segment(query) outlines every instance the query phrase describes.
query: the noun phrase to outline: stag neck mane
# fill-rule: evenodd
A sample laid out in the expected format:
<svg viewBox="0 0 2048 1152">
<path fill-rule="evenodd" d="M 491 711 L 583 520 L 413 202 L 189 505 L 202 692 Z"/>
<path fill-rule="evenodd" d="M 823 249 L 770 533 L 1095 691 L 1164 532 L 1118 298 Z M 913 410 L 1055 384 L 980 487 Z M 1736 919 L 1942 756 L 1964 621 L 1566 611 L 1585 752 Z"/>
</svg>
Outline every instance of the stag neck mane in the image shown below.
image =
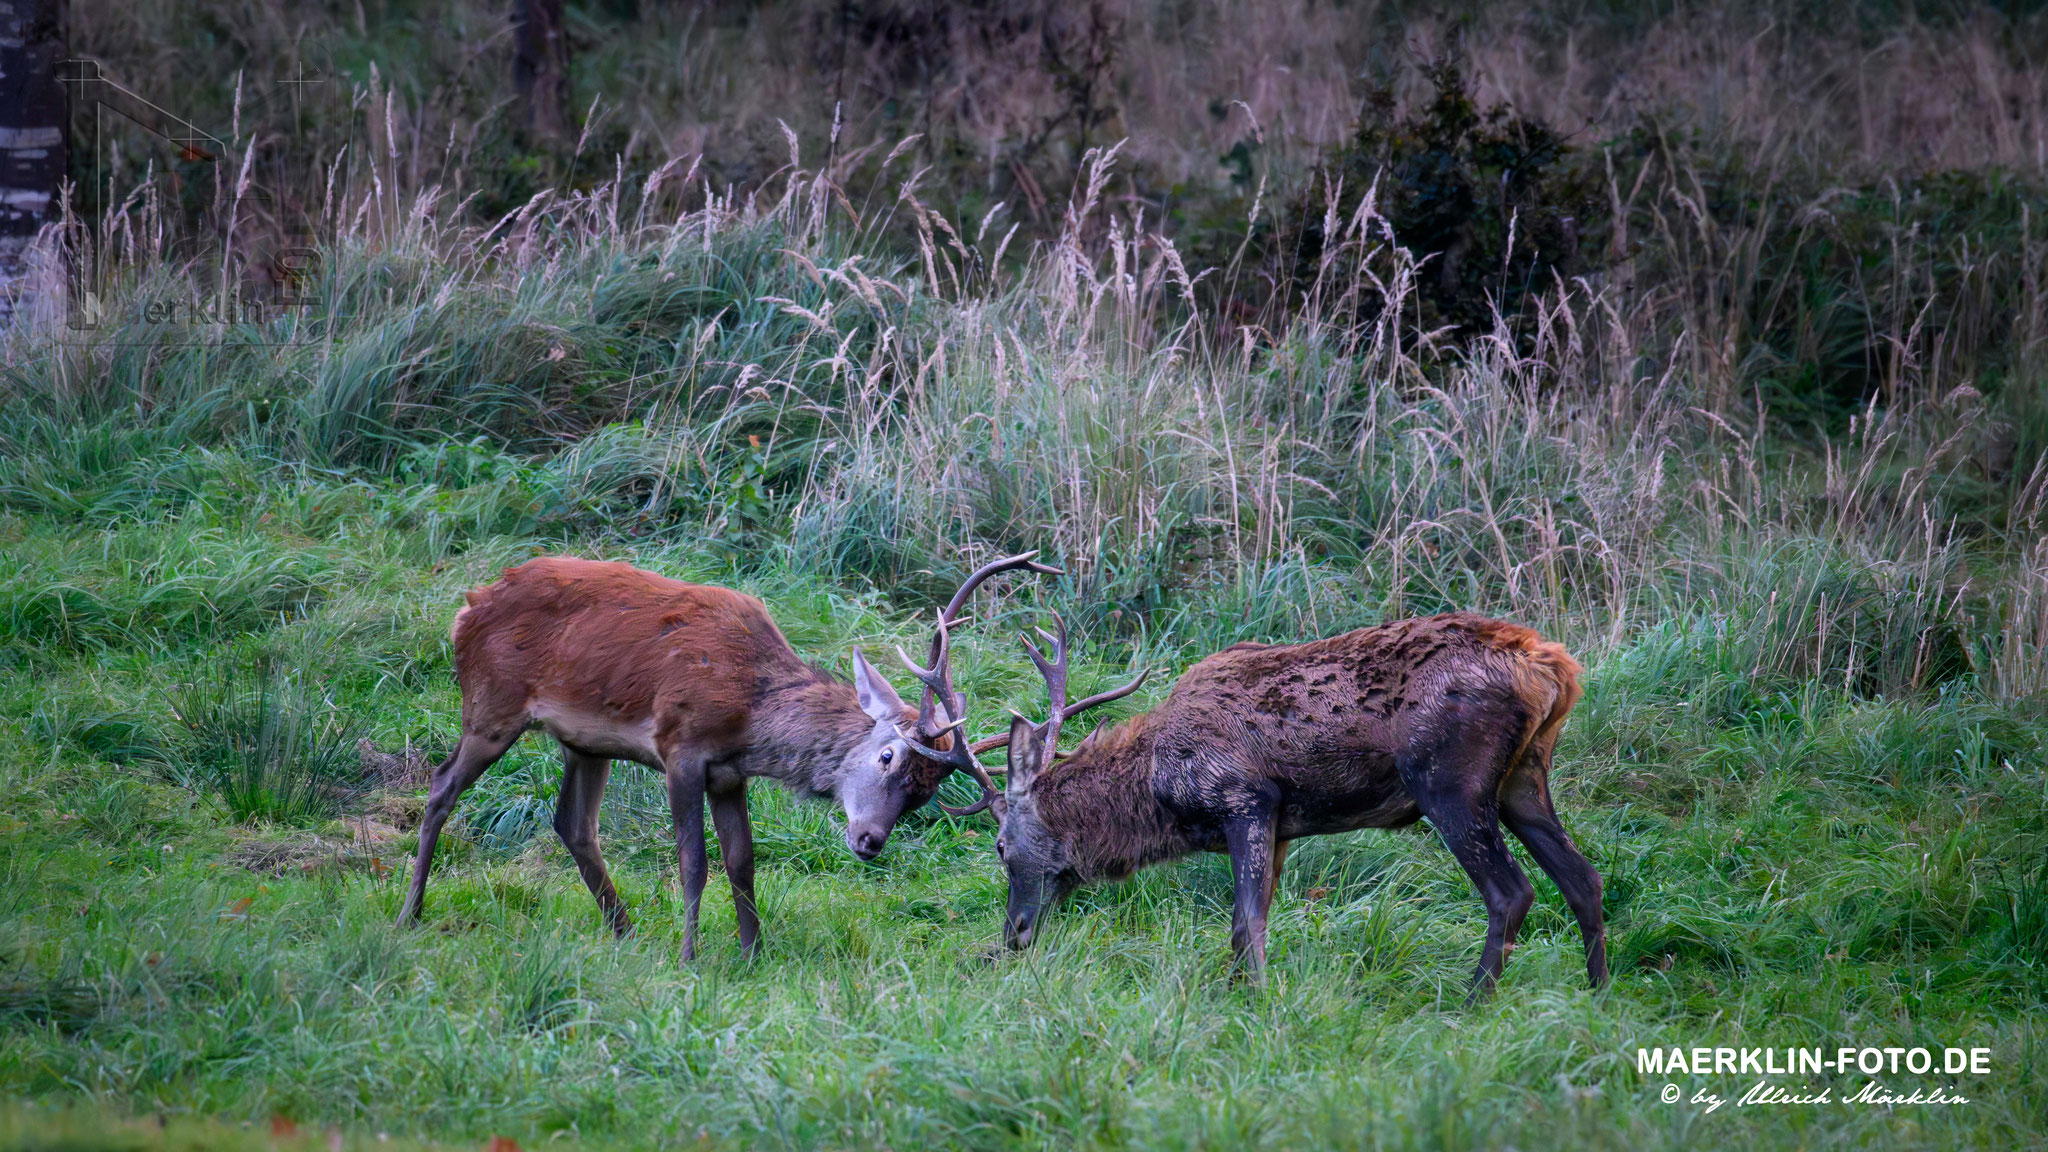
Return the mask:
<svg viewBox="0 0 2048 1152">
<path fill-rule="evenodd" d="M 869 735 L 876 723 L 860 707 L 854 686 L 805 663 L 803 677 L 766 687 L 761 693 L 744 761 L 746 775 L 773 778 L 803 795 L 822 796 L 831 794 L 840 781 L 846 756 Z M 901 718 L 906 725 L 915 721 L 914 711 Z"/>
<path fill-rule="evenodd" d="M 1062 843 L 1080 880 L 1119 879 L 1152 864 L 1197 851 L 1156 796 L 1152 781 L 1152 747 L 1156 719 L 1148 713 L 1093 732 L 1070 756 L 1043 769 L 1029 787 L 1041 822 Z"/>
</svg>

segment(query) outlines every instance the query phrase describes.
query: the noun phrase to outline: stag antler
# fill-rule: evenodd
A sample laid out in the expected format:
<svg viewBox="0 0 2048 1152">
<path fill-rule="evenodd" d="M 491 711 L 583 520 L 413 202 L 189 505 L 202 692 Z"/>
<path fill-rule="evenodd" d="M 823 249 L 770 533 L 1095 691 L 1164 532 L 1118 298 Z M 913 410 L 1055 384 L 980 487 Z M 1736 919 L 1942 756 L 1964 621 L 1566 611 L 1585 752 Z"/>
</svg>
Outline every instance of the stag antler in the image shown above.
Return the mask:
<svg viewBox="0 0 2048 1152">
<path fill-rule="evenodd" d="M 1068 661 L 1067 628 L 1064 619 L 1056 617 L 1058 630 L 1056 635 L 1039 628 L 1033 630 L 1052 647 L 1053 655 L 1049 660 L 1027 636 L 1021 638 L 1027 652 L 1046 683 L 1050 705 L 1048 718 L 1043 725 L 1043 743 L 1049 756 L 1057 756 L 1057 739 L 1064 720 L 1106 703 L 1125 697 L 1136 691 L 1149 676 L 1151 669 L 1145 669 L 1131 682 L 1121 687 L 1092 695 L 1070 706 L 1066 701 Z"/>
<path fill-rule="evenodd" d="M 986 808 L 997 793 L 992 780 L 977 758 L 965 735 L 966 720 L 964 700 L 951 684 L 948 663 L 950 642 L 946 616 L 942 614 L 939 619 L 933 668 L 919 667 L 898 645 L 897 654 L 906 667 L 925 687 L 926 708 L 922 709 L 917 733 L 905 737 L 910 747 L 925 757 L 971 775 L 982 786 L 983 796 L 974 804 L 961 809 L 939 803 L 942 809 L 953 815 L 968 815 Z M 940 698 L 949 717 L 959 716 L 927 737 L 925 717 L 935 697 Z M 951 732 L 950 747 L 943 751 L 928 746 L 920 737 L 934 742 Z"/>
<path fill-rule="evenodd" d="M 986 809 L 998 794 L 986 769 L 980 764 L 965 734 L 966 712 L 964 698 L 953 688 L 950 667 L 950 627 L 959 621 L 959 612 L 979 585 L 1000 572 L 1020 569 L 1050 575 L 1063 575 L 1062 569 L 1035 562 L 1036 550 L 988 562 L 968 577 L 937 617 L 927 668 L 914 663 L 899 646 L 896 651 L 903 664 L 923 685 L 916 732 L 908 738 L 912 747 L 921 755 L 969 774 L 981 785 L 984 794 L 976 803 L 958 809 L 942 804 L 941 808 L 954 815 L 966 815 Z M 951 732 L 950 748 L 942 752 L 930 746 Z"/>
<path fill-rule="evenodd" d="M 923 676 L 918 677 L 926 684 L 920 705 L 920 732 L 927 736 L 935 736 L 945 729 L 936 723 L 934 703 L 944 703 L 954 715 L 960 711 L 953 706 L 959 697 L 950 690 L 950 669 L 947 662 L 948 628 L 959 621 L 960 611 L 977 588 L 988 579 L 1002 572 L 1021 569 L 1048 575 L 1064 575 L 1063 570 L 1036 562 L 1037 550 L 993 560 L 977 569 L 959 588 L 938 617 L 928 662 L 947 687 L 939 687 Z M 916 666 L 906 659 L 904 663 L 916 673 Z"/>
</svg>

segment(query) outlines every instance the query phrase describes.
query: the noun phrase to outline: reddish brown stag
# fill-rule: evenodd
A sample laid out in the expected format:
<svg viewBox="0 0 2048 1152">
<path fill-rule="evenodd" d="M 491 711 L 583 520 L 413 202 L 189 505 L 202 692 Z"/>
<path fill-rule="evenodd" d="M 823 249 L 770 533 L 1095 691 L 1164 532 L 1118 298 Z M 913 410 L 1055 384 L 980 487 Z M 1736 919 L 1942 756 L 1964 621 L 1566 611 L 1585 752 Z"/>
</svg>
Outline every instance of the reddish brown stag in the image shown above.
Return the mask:
<svg viewBox="0 0 2048 1152">
<path fill-rule="evenodd" d="M 996 846 L 1010 876 L 1005 938 L 1012 948 L 1028 947 L 1043 907 L 1085 881 L 1121 877 L 1150 864 L 1204 850 L 1231 854 L 1235 885 L 1232 949 L 1254 974 L 1264 965 L 1267 917 L 1290 842 L 1305 836 L 1404 826 L 1426 816 L 1485 900 L 1490 923 L 1473 990 L 1475 997 L 1492 988 L 1534 897 L 1531 884 L 1508 852 L 1500 825 L 1514 833 L 1557 886 L 1579 922 L 1592 984 L 1607 979 L 1600 877 L 1564 830 L 1551 801 L 1548 779 L 1558 732 L 1579 697 L 1581 666 L 1560 646 L 1519 625 L 1457 613 L 1395 622 L 1300 645 L 1239 644 L 1198 662 L 1177 682 L 1162 705 L 1120 725 L 1094 732 L 1068 757 L 1053 752 L 1062 721 L 1137 685 L 1067 706 L 1064 627 L 1049 659 L 1025 641 L 1047 684 L 1052 707 L 1045 723 L 1012 720 L 1006 793 L 992 802 L 1001 826 Z"/>
<path fill-rule="evenodd" d="M 987 803 L 993 782 L 965 750 L 965 704 L 950 682 L 948 632 L 974 589 L 995 574 L 1016 569 L 1058 574 L 1027 553 L 991 562 L 972 574 L 938 616 L 927 669 L 903 660 L 925 685 L 919 708 L 911 708 L 856 649 L 852 684 L 843 682 L 799 658 L 758 599 L 729 589 L 685 583 L 618 563 L 548 556 L 508 570 L 493 584 L 470 591 L 452 629 L 457 679 L 462 690 L 462 731 L 453 753 L 434 770 L 402 925 L 418 917 L 438 837 L 459 796 L 528 729 L 544 728 L 561 743 L 565 761 L 554 826 L 615 932 L 626 934 L 632 925 L 598 851 L 598 811 L 613 759 L 633 760 L 665 775 L 687 908 L 682 958 L 694 957 L 700 903 L 708 872 L 703 813 L 708 800 L 728 881 L 733 887 L 741 948 L 750 955 L 758 942 L 751 832 L 744 795 L 749 778 L 768 777 L 804 796 L 837 800 L 847 816 L 846 843 L 863 860 L 876 857 L 900 816 L 931 799 L 945 776 L 958 767 L 977 777 Z"/>
</svg>

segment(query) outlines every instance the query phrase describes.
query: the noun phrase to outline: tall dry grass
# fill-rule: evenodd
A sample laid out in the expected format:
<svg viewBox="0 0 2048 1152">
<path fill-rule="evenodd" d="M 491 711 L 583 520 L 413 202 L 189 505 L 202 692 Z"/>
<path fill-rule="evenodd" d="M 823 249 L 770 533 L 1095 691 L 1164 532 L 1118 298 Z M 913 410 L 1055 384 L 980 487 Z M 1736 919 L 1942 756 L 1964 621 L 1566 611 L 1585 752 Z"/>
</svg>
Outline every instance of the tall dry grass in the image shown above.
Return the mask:
<svg viewBox="0 0 2048 1152">
<path fill-rule="evenodd" d="M 1890 317 L 1898 369 L 1842 435 L 1790 438 L 1726 354 L 1758 233 L 1716 230 L 1687 215 L 1687 172 L 1672 166 L 1646 194 L 1692 277 L 1619 275 L 1558 285 L 1529 322 L 1457 346 L 1412 324 L 1418 266 L 1369 198 L 1341 221 L 1299 306 L 1269 329 L 1199 306 L 1192 269 L 1171 240 L 1114 198 L 1119 148 L 1092 151 L 1062 210 L 1059 232 L 1011 272 L 1001 217 L 957 221 L 919 197 L 911 150 L 895 202 L 859 210 L 790 135 L 782 174 L 750 193 L 716 189 L 693 167 L 666 164 L 632 190 L 612 180 L 469 225 L 437 186 L 401 197 L 401 175 L 336 191 L 319 306 L 179 332 L 138 319 L 140 302 L 180 297 L 200 314 L 236 268 L 180 265 L 148 241 L 160 213 L 149 187 L 96 226 L 99 248 L 118 263 L 123 320 L 82 337 L 17 330 L 8 346 L 9 498 L 33 508 L 131 462 L 76 460 L 69 425 L 127 428 L 145 458 L 194 442 L 238 445 L 273 459 L 427 484 L 405 514 L 433 519 L 441 548 L 481 531 L 654 531 L 736 547 L 757 562 L 917 595 L 993 551 L 1043 548 L 1071 573 L 1061 597 L 1107 641 L 1203 648 L 1250 636 L 1326 631 L 1387 616 L 1466 607 L 1526 619 L 1597 656 L 1674 625 L 1707 663 L 1760 682 L 1822 678 L 1865 693 L 1913 692 L 1968 675 L 2009 695 L 2039 691 L 2041 462 L 1996 457 L 2029 410 L 1968 385 L 1922 315 Z M 2045 250 L 2032 237 L 2007 259 L 2036 284 Z M 916 248 L 900 255 L 878 236 L 890 216 L 906 220 Z M 435 447 L 450 435 L 487 445 L 476 459 Z M 2040 331 L 2042 301 L 2029 292 L 2017 324 Z"/>
</svg>

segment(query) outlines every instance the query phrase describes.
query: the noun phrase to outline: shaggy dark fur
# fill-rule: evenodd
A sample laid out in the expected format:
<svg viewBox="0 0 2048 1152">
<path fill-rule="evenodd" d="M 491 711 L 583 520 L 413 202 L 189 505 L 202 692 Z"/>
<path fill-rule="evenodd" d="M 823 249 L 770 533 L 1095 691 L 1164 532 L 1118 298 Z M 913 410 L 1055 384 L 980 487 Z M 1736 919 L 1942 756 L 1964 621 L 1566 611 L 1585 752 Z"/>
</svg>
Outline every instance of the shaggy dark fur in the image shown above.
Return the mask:
<svg viewBox="0 0 2048 1152">
<path fill-rule="evenodd" d="M 1557 733 L 1580 694 L 1580 665 L 1560 646 L 1519 625 L 1454 613 L 1401 621 L 1300 645 L 1238 644 L 1197 663 L 1153 712 L 1092 735 L 1067 759 L 1048 764 L 1050 750 L 1025 727 L 1013 727 L 1010 777 L 998 843 L 1012 875 L 1011 940 L 1026 940 L 1043 899 L 1081 882 L 1125 876 L 1137 868 L 1199 850 L 1230 852 L 1238 878 L 1233 945 L 1255 971 L 1263 962 L 1266 916 L 1290 840 L 1306 836 L 1408 824 L 1427 816 L 1478 887 L 1489 908 L 1489 935 L 1476 980 L 1479 990 L 1492 985 L 1534 893 L 1507 851 L 1500 826 L 1514 832 L 1558 885 L 1580 921 L 1592 982 L 1607 977 L 1599 877 L 1566 835 L 1551 803 L 1547 782 Z"/>
</svg>

